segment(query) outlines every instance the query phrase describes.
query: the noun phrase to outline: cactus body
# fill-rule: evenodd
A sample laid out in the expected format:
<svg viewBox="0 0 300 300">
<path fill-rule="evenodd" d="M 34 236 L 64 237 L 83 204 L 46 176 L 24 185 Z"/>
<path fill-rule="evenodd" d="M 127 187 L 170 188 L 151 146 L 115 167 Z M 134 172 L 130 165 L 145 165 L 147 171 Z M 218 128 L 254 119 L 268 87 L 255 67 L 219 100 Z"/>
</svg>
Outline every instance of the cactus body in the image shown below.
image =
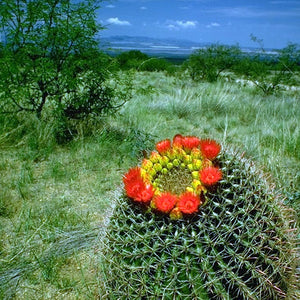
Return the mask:
<svg viewBox="0 0 300 300">
<path fill-rule="evenodd" d="M 109 299 L 234 299 L 238 300 L 261 299 L 267 300 L 278 299 L 300 299 L 297 289 L 297 255 L 295 251 L 296 225 L 290 211 L 279 201 L 278 196 L 269 185 L 264 175 L 248 160 L 227 149 L 220 154 L 219 163 L 223 176 L 215 190 L 209 192 L 209 201 L 192 217 L 173 220 L 166 216 L 157 215 L 152 212 L 146 212 L 124 195 L 118 199 L 106 231 L 103 249 L 103 270 L 104 294 Z"/>
</svg>

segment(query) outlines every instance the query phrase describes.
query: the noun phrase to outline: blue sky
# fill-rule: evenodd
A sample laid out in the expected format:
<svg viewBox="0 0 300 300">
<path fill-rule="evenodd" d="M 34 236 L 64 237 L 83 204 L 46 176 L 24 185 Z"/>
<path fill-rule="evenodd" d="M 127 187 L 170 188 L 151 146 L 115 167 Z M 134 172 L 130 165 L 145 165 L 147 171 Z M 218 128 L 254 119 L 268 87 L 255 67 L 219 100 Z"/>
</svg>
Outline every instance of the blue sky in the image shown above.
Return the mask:
<svg viewBox="0 0 300 300">
<path fill-rule="evenodd" d="M 223 44 L 238 44 L 242 47 L 257 46 L 250 38 L 251 34 L 262 40 L 265 48 L 283 48 L 290 42 L 300 44 L 300 0 L 177 0 L 113 0 L 103 2 L 98 14 L 98 20 L 108 28 L 101 32 L 101 36 L 105 37 L 117 35 L 142 36 L 162 38 L 168 38 L 185 39 L 198 42 L 217 42 Z"/>
</svg>

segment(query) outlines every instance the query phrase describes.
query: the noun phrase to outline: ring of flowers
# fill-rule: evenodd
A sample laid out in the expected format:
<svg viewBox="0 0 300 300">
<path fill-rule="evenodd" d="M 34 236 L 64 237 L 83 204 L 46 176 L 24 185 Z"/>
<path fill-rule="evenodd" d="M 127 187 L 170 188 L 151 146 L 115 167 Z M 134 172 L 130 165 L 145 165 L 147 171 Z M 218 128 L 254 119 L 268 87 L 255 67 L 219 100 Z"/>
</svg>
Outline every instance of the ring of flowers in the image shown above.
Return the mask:
<svg viewBox="0 0 300 300">
<path fill-rule="evenodd" d="M 123 179 L 126 195 L 134 201 L 143 204 L 151 211 L 167 214 L 173 219 L 180 219 L 185 215 L 189 215 L 198 212 L 199 208 L 204 202 L 204 196 L 209 188 L 213 186 L 222 179 L 222 171 L 213 163 L 220 151 L 221 147 L 216 141 L 209 139 L 200 139 L 194 136 L 184 136 L 177 134 L 172 140 L 166 139 L 161 141 L 156 144 L 156 151 L 152 151 L 149 158 L 144 158 L 140 166 L 132 168 L 124 175 Z"/>
</svg>

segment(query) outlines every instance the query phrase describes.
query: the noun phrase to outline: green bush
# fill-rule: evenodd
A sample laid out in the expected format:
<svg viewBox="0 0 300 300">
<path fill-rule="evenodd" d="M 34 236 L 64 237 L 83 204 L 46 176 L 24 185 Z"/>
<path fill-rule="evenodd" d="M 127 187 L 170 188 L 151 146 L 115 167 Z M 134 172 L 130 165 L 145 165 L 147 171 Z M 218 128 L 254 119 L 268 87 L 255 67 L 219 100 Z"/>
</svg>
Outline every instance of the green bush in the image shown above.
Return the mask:
<svg viewBox="0 0 300 300">
<path fill-rule="evenodd" d="M 116 111 L 127 101 L 131 98 L 131 89 L 132 85 L 129 81 L 130 77 L 120 79 L 116 66 L 115 60 L 100 51 L 96 36 L 101 27 L 96 21 L 95 13 L 99 6 L 99 0 L 81 1 L 61 0 L 56 1 L 48 0 L 38 0 L 34 2 L 28 0 L 20 1 L 3 0 L 0 5 L 0 23 L 6 41 L 1 50 L 0 61 L 0 113 L 8 115 L 19 113 L 35 114 L 37 118 L 49 120 L 49 116 L 58 124 L 57 129 L 61 128 L 62 132 L 57 134 L 64 136 L 70 120 L 76 120 L 102 116 Z"/>
<path fill-rule="evenodd" d="M 132 69 L 138 70 L 142 63 L 148 59 L 149 59 L 149 56 L 145 54 L 138 50 L 133 50 L 129 51 L 123 52 L 117 56 L 117 60 L 121 69 L 123 70 L 127 70 Z"/>
<path fill-rule="evenodd" d="M 151 72 L 156 71 L 165 71 L 168 73 L 174 73 L 175 71 L 175 66 L 171 63 L 167 61 L 168 60 L 162 58 L 158 58 L 152 57 L 142 63 L 139 68 L 140 71 L 147 71 Z"/>
<path fill-rule="evenodd" d="M 250 81 L 260 90 L 266 95 L 271 94 L 281 89 L 285 85 L 290 85 L 297 84 L 296 74 L 299 70 L 300 53 L 299 46 L 295 44 L 289 44 L 288 46 L 282 49 L 277 54 L 269 55 L 271 54 L 266 54 L 264 49 L 254 55 L 242 55 L 232 67 L 232 71 L 239 76 L 243 76 Z"/>
<path fill-rule="evenodd" d="M 235 46 L 228 46 L 222 45 L 214 44 L 206 48 L 196 50 L 188 59 L 184 65 L 184 68 L 187 69 L 190 75 L 193 80 L 204 80 L 209 82 L 213 82 L 217 80 L 220 76 L 221 72 L 229 69 L 235 64 L 237 59 L 240 54 L 240 49 Z"/>
</svg>

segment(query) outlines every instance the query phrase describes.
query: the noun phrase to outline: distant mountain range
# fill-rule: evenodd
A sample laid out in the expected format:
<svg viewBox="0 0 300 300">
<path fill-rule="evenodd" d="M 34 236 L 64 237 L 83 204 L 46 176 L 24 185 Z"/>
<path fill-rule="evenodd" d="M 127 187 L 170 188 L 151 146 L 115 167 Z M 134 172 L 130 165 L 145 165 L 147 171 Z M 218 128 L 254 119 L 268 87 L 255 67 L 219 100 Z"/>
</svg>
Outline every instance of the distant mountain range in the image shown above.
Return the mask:
<svg viewBox="0 0 300 300">
<path fill-rule="evenodd" d="M 212 44 L 210 43 L 199 43 L 187 40 L 167 39 L 162 39 L 139 36 L 113 36 L 109 37 L 105 37 L 101 38 L 100 42 L 100 46 L 103 50 L 112 54 L 117 54 L 124 51 L 139 50 L 147 54 L 155 56 L 179 56 L 181 57 L 188 56 L 197 49 L 204 48 Z M 240 49 L 244 52 L 254 53 L 259 51 L 259 49 L 253 47 L 243 48 Z M 272 54 L 271 48 L 268 52 Z M 275 54 L 277 52 L 272 52 Z"/>
<path fill-rule="evenodd" d="M 115 52 L 117 53 L 123 51 L 135 50 L 139 50 L 145 53 L 155 55 L 166 54 L 181 55 L 188 55 L 192 53 L 196 49 L 207 46 L 209 44 L 203 44 L 197 43 L 190 41 L 185 40 L 163 39 L 152 38 L 148 37 L 134 36 L 113 36 L 105 38 L 101 38 L 100 47 L 110 52 Z"/>
</svg>

